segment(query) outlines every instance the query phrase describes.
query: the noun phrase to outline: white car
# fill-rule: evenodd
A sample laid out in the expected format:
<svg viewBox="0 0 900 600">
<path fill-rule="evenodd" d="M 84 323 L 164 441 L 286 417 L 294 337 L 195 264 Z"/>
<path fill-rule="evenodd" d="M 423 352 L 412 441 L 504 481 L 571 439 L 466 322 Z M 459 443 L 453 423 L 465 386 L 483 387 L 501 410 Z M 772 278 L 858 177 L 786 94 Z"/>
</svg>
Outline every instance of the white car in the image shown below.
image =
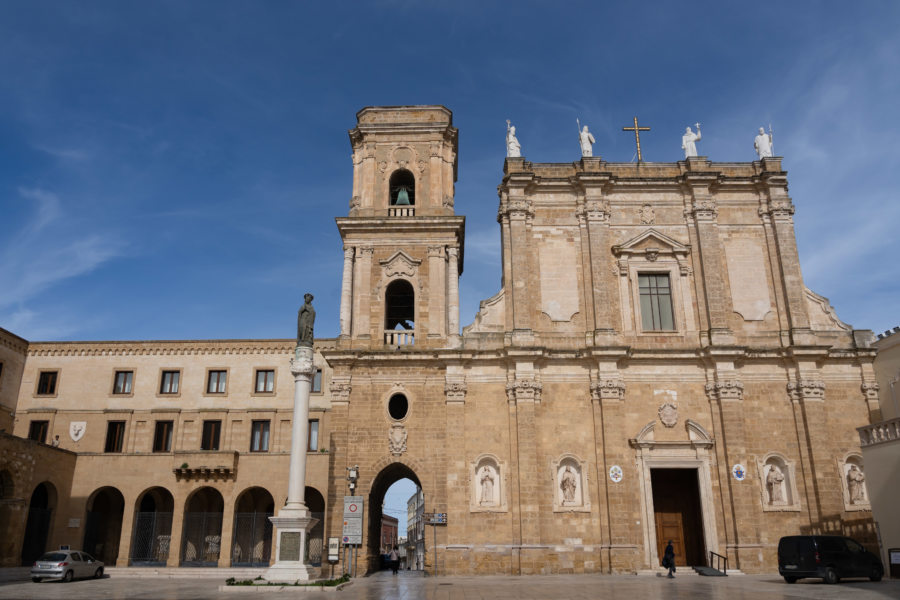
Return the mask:
<svg viewBox="0 0 900 600">
<path fill-rule="evenodd" d="M 60 580 L 68 582 L 77 577 L 93 577 L 98 578 L 102 577 L 104 570 L 104 563 L 84 552 L 69 550 L 60 550 L 45 553 L 32 565 L 31 576 L 33 582 L 37 583 L 45 579 L 52 580 Z"/>
</svg>

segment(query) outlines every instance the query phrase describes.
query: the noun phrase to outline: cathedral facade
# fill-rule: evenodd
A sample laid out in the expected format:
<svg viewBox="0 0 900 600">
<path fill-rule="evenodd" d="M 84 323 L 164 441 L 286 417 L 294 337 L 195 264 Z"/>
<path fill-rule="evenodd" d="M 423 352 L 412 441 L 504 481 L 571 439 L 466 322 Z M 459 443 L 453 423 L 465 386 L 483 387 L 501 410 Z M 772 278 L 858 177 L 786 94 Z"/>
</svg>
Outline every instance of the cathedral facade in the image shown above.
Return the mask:
<svg viewBox="0 0 900 600">
<path fill-rule="evenodd" d="M 426 513 L 446 513 L 446 523 L 426 533 L 426 568 L 457 574 L 612 573 L 657 569 L 665 542 L 672 539 L 678 565 L 720 565 L 750 573 L 775 570 L 778 537 L 791 533 L 846 533 L 875 544 L 857 427 L 881 419 L 868 333 L 841 323 L 826 299 L 804 287 L 796 245 L 787 177 L 777 156 L 746 163 L 714 163 L 700 156 L 673 163 L 610 163 L 591 155 L 571 163 L 531 163 L 524 157 L 507 157 L 498 191 L 502 278 L 499 292 L 483 301 L 471 324 L 460 329 L 458 280 L 463 270 L 465 219 L 454 212 L 458 136 L 449 110 L 441 106 L 365 107 L 351 132 L 353 181 L 349 212 L 336 220 L 344 244 L 339 338 L 316 341 L 316 362 L 321 370 L 310 413 L 318 439 L 309 441 L 307 496 L 320 520 L 312 541 L 341 536 L 348 467 L 358 467 L 357 493 L 367 501 L 360 554 L 370 569 L 378 564 L 382 499 L 390 484 L 407 477 L 423 488 Z M 32 498 L 41 477 L 33 476 L 8 502 L 24 532 L 32 507 L 50 514 L 45 543 L 116 546 L 116 564 L 219 565 L 261 564 L 271 559 L 264 517 L 286 497 L 292 387 L 287 367 L 292 345 L 288 340 L 60 343 L 31 344 L 11 338 L 2 350 L 23 364 L 16 387 L 14 434 L 61 434 L 60 452 L 73 453 L 75 476 Z M 169 516 L 163 535 L 144 523 L 158 513 Z M 87 425 L 79 441 L 70 430 L 73 422 Z M 19 467 L 0 465 L 13 484 Z"/>
</svg>

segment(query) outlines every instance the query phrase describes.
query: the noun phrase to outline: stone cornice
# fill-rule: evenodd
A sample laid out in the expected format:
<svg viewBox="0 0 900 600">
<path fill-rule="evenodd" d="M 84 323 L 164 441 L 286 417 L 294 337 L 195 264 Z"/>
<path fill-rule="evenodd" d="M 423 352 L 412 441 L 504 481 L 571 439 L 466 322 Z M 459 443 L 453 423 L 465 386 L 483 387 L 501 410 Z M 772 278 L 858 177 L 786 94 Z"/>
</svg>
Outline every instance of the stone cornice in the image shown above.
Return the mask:
<svg viewBox="0 0 900 600">
<path fill-rule="evenodd" d="M 34 342 L 29 344 L 27 352 L 29 356 L 150 356 L 223 355 L 254 355 L 258 354 L 275 355 L 292 355 L 296 344 L 295 339 L 270 339 L 266 340 L 162 340 L 158 341 Z M 315 342 L 315 351 L 319 351 L 334 348 L 336 339 L 320 339 Z"/>
</svg>

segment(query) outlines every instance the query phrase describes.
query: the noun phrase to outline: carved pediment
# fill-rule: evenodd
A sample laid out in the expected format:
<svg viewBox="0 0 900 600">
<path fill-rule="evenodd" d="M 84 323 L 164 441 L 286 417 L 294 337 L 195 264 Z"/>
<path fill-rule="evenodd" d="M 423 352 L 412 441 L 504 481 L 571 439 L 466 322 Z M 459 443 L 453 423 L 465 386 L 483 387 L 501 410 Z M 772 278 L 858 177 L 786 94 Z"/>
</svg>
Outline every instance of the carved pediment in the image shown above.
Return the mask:
<svg viewBox="0 0 900 600">
<path fill-rule="evenodd" d="M 684 259 L 690 251 L 690 246 L 682 244 L 676 240 L 651 228 L 646 230 L 637 236 L 622 244 L 613 247 L 613 253 L 618 257 L 629 257 L 637 255 L 643 256 L 649 260 L 655 260 L 657 255 L 666 255 Z"/>
<path fill-rule="evenodd" d="M 386 277 L 391 277 L 402 275 L 409 277 L 415 277 L 418 267 L 422 261 L 414 259 L 401 250 L 396 252 L 390 258 L 380 261 Z"/>
</svg>

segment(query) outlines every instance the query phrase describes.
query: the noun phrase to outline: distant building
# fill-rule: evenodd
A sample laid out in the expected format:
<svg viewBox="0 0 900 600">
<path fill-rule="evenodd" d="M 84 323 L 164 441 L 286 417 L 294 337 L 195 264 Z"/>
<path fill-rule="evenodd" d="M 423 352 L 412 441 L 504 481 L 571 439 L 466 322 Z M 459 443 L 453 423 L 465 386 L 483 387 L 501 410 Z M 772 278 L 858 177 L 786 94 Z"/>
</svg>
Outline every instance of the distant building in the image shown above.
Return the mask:
<svg viewBox="0 0 900 600">
<path fill-rule="evenodd" d="M 381 524 L 381 544 L 382 554 L 388 554 L 394 547 L 398 545 L 398 518 L 387 515 L 382 515 Z"/>
<path fill-rule="evenodd" d="M 425 558 L 424 533 L 425 526 L 424 519 L 424 495 L 422 489 L 417 487 L 416 492 L 407 500 L 407 536 L 406 547 L 407 567 L 412 570 L 424 570 Z"/>
</svg>

